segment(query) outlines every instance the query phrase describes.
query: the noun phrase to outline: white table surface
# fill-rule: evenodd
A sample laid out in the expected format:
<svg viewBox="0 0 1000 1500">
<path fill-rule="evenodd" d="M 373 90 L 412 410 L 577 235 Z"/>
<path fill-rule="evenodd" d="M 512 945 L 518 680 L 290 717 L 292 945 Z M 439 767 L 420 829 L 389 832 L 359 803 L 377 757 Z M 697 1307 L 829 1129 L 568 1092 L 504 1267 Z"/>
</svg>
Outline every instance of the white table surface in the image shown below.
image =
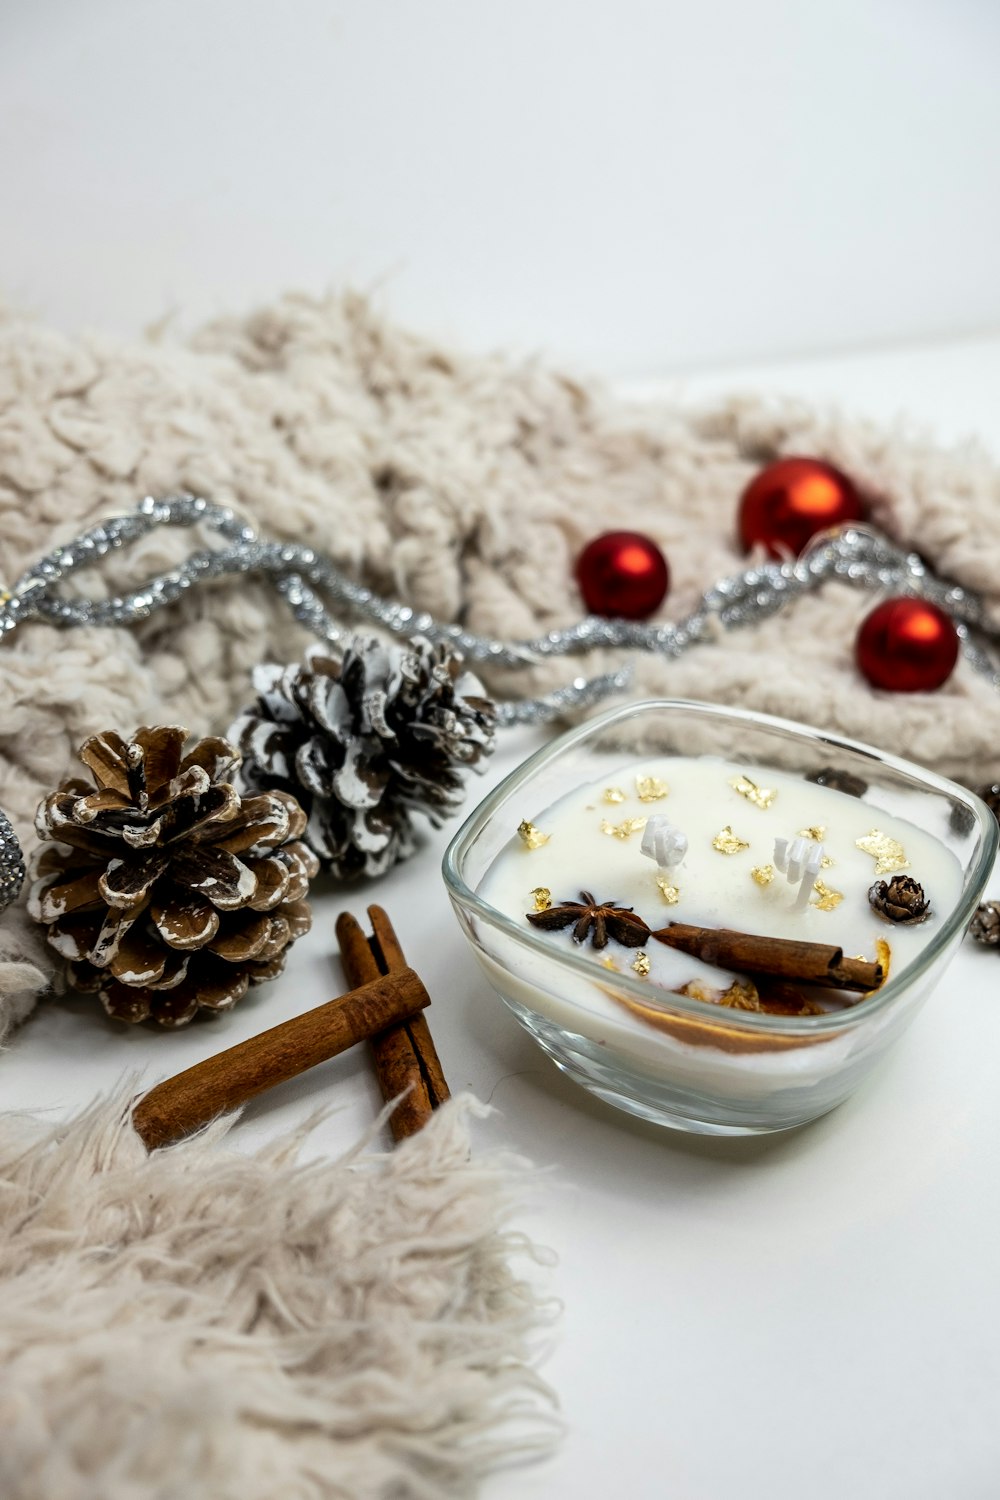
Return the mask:
<svg viewBox="0 0 1000 1500">
<path fill-rule="evenodd" d="M 999 1493 L 998 1399 L 1000 1284 L 1000 1003 L 998 958 L 967 944 L 909 1032 L 852 1100 L 807 1129 L 759 1139 L 708 1139 L 660 1130 L 599 1104 L 559 1075 L 494 997 L 463 944 L 437 873 L 450 830 L 431 838 L 417 858 L 368 890 L 317 898 L 313 932 L 296 947 L 285 978 L 223 1021 L 153 1038 L 143 1030 L 122 1035 L 84 1010 L 47 1006 L 16 1036 L 3 1062 L 3 1105 L 62 1115 L 113 1084 L 126 1068 L 162 1077 L 329 997 L 340 985 L 332 930 L 336 910 L 378 899 L 393 915 L 409 956 L 435 998 L 432 1024 L 453 1089 L 469 1088 L 496 1108 L 479 1142 L 515 1148 L 544 1168 L 544 1182 L 518 1225 L 558 1254 L 557 1266 L 534 1274 L 566 1309 L 544 1357 L 543 1372 L 559 1394 L 568 1433 L 553 1460 L 500 1473 L 484 1485 L 485 1500 L 620 1496 L 635 1500 L 844 1500 L 976 1500 Z M 977 433 L 1000 452 L 1000 340 L 982 340 L 698 377 L 683 388 L 694 397 L 736 387 L 791 392 L 890 420 L 905 411 L 950 442 Z M 256 1101 L 233 1137 L 249 1144 L 296 1121 L 320 1102 L 338 1107 L 311 1147 L 337 1153 L 369 1125 L 378 1101 L 375 1085 L 360 1049 Z M 541 731 L 508 732 L 475 798 L 545 738 Z"/>
</svg>

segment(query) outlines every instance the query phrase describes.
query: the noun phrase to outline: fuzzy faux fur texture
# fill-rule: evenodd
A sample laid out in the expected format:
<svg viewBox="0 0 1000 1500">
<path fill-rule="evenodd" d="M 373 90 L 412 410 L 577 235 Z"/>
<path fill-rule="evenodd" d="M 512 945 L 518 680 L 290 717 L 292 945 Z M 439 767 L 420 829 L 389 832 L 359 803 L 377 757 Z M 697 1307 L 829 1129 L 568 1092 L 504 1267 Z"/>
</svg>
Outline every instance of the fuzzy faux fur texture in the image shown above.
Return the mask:
<svg viewBox="0 0 1000 1500">
<path fill-rule="evenodd" d="M 320 545 L 373 587 L 483 632 L 512 638 L 570 622 L 581 613 L 571 567 L 580 546 L 599 531 L 626 524 L 654 535 L 670 557 L 673 587 L 662 614 L 680 616 L 709 584 L 744 565 L 733 540 L 736 497 L 759 464 L 791 451 L 825 456 L 851 473 L 870 498 L 873 520 L 895 539 L 920 550 L 942 572 L 1000 602 L 1000 468 L 976 447 L 944 450 L 914 436 L 786 402 L 738 398 L 699 413 L 678 406 L 628 405 L 540 364 L 455 356 L 380 321 L 366 302 L 351 296 L 318 301 L 293 296 L 245 320 L 221 320 L 185 346 L 71 339 L 15 317 L 0 322 L 0 578 L 10 579 L 51 545 L 148 494 L 188 489 L 240 508 L 268 534 Z M 201 733 L 224 728 L 249 693 L 249 670 L 263 660 L 296 658 L 305 638 L 265 586 L 242 581 L 199 592 L 130 633 L 26 628 L 0 650 L 0 802 L 28 842 L 35 804 L 71 768 L 74 748 L 91 731 L 168 719 Z M 973 784 L 998 774 L 1000 695 L 965 666 L 935 695 L 875 695 L 861 684 L 853 666 L 852 638 L 872 598 L 834 584 L 760 626 L 700 647 L 678 660 L 639 659 L 634 690 L 708 699 L 788 716 L 877 743 Z M 25 1014 L 49 964 L 19 909 L 6 915 L 0 963 L 0 1034 Z M 158 532 L 80 585 L 92 592 L 123 587 L 186 556 L 193 536 Z M 546 690 L 579 670 L 579 661 L 555 660 L 490 680 L 505 695 Z M 587 664 L 595 672 L 614 659 L 604 652 Z"/>
<path fill-rule="evenodd" d="M 56 1127 L 9 1114 L 0 1121 L 0 1489 L 5 1500 L 438 1500 L 471 1495 L 487 1468 L 547 1451 L 558 1429 L 548 1392 L 530 1362 L 549 1310 L 510 1265 L 513 1256 L 530 1263 L 532 1246 L 502 1227 L 525 1180 L 521 1162 L 469 1151 L 469 1116 L 484 1111 L 466 1096 L 444 1106 L 422 1133 L 385 1156 L 355 1150 L 340 1160 L 296 1161 L 308 1130 L 246 1157 L 227 1148 L 225 1122 L 168 1150 L 148 1154 L 127 1122 L 129 1088 Z"/>
</svg>

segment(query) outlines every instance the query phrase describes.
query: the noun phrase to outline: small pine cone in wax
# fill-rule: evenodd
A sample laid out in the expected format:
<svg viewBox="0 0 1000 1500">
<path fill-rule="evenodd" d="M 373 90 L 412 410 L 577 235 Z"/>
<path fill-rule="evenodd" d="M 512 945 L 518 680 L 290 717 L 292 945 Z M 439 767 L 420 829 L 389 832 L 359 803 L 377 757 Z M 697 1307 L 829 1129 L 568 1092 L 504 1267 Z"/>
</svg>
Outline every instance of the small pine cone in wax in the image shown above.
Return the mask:
<svg viewBox="0 0 1000 1500">
<path fill-rule="evenodd" d="M 971 937 L 977 942 L 986 946 L 995 947 L 1000 946 L 1000 901 L 987 901 L 979 905 L 972 919 L 968 930 Z"/>
<path fill-rule="evenodd" d="M 71 778 L 41 803 L 35 825 L 44 842 L 35 855 L 29 913 L 47 928 L 48 943 L 67 961 L 69 982 L 78 990 L 97 993 L 110 1016 L 130 1023 L 151 1019 L 168 1028 L 187 1024 L 199 1010 L 226 1011 L 244 996 L 248 987 L 280 974 L 289 945 L 310 928 L 310 912 L 304 898 L 318 862 L 301 839 L 307 819 L 294 798 L 281 792 L 241 798 L 232 781 L 241 757 L 227 739 L 203 738 L 185 755 L 186 730 L 171 726 L 139 729 L 130 741 L 110 732 L 88 739 L 78 754 L 97 785 Z"/>
<path fill-rule="evenodd" d="M 909 876 L 896 875 L 890 882 L 878 881 L 869 889 L 869 901 L 872 909 L 886 920 L 899 924 L 916 924 L 924 921 L 929 914 L 929 902 L 921 885 Z"/>
<path fill-rule="evenodd" d="M 243 753 L 243 778 L 251 789 L 286 789 L 300 800 L 310 816 L 305 837 L 323 865 L 340 878 L 379 876 L 415 849 L 414 814 L 423 814 L 435 827 L 458 810 L 464 798 L 464 774 L 468 768 L 480 769 L 493 749 L 496 709 L 481 684 L 452 649 L 419 637 L 406 644 L 388 644 L 374 638 L 352 637 L 340 656 L 315 648 L 302 665 L 259 667 L 253 676 L 258 699 L 234 724 L 229 733 Z"/>
</svg>

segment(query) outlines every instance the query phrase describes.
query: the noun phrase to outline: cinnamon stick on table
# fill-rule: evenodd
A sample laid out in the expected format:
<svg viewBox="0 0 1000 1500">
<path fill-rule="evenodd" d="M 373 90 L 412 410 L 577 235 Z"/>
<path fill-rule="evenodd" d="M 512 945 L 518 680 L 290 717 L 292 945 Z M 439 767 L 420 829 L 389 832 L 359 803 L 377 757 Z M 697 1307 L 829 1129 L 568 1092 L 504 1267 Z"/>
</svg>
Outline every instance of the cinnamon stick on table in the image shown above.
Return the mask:
<svg viewBox="0 0 1000 1500">
<path fill-rule="evenodd" d="M 733 930 L 706 928 L 675 922 L 650 934 L 660 942 L 721 968 L 834 988 L 865 992 L 877 989 L 886 977 L 881 964 L 844 956 L 843 949 L 837 946 L 742 933 Z"/>
<path fill-rule="evenodd" d="M 220 1053 L 153 1087 L 136 1105 L 132 1114 L 132 1125 L 150 1150 L 176 1141 L 220 1115 L 236 1109 L 252 1097 L 348 1049 L 357 1042 L 398 1023 L 430 1003 L 430 998 L 418 976 L 410 968 L 400 967 L 385 975 L 377 972 L 350 993 L 285 1022 Z"/>
<path fill-rule="evenodd" d="M 373 1059 L 383 1098 L 388 1102 L 405 1093 L 390 1118 L 390 1127 L 397 1142 L 415 1133 L 427 1123 L 434 1109 L 451 1095 L 424 1015 L 415 1014 L 370 1038 Z M 351 986 L 366 983 L 380 974 L 393 975 L 406 969 L 405 957 L 389 918 L 380 906 L 367 908 L 373 931 L 369 940 L 355 918 L 346 912 L 337 917 L 336 930 L 345 976 Z"/>
</svg>

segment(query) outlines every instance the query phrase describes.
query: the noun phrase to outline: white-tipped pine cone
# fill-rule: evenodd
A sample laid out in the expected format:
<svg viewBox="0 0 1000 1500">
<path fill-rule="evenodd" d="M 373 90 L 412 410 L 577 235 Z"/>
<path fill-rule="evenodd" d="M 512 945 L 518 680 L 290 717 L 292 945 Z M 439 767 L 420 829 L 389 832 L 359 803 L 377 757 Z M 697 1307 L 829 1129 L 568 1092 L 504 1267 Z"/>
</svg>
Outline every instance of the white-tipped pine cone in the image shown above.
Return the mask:
<svg viewBox="0 0 1000 1500">
<path fill-rule="evenodd" d="M 252 985 L 280 974 L 290 944 L 309 929 L 311 918 L 305 898 L 318 861 L 300 838 L 307 818 L 294 798 L 281 792 L 242 798 L 232 782 L 241 756 L 225 738 L 205 737 L 184 756 L 187 730 L 170 726 L 139 729 L 129 742 L 112 732 L 90 738 L 78 751 L 97 788 L 82 779 L 70 779 L 40 804 L 35 825 L 44 842 L 34 855 L 29 913 L 47 928 L 47 941 L 66 961 L 69 982 L 78 990 L 97 993 L 110 1016 L 132 1023 L 152 1019 L 169 1028 L 187 1024 L 201 1007 L 215 1012 L 233 1007 Z"/>
<path fill-rule="evenodd" d="M 496 708 L 479 681 L 450 647 L 418 637 L 405 645 L 387 644 L 375 638 L 353 637 L 340 658 L 316 648 L 302 665 L 262 666 L 253 673 L 258 702 L 244 712 L 228 732 L 243 753 L 243 778 L 252 789 L 286 789 L 300 800 L 310 816 L 305 837 L 323 865 L 342 878 L 379 875 L 414 851 L 414 814 L 423 814 L 436 827 L 458 810 L 464 799 L 464 774 L 468 768 L 481 769 L 494 744 Z"/>
</svg>

